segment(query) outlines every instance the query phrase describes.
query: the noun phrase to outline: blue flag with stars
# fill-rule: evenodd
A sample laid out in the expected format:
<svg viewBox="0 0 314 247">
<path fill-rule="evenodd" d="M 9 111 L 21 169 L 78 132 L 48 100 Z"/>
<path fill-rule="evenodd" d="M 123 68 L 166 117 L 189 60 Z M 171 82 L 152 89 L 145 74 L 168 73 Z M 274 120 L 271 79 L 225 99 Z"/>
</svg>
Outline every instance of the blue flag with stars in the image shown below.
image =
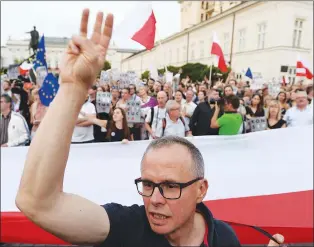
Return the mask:
<svg viewBox="0 0 314 247">
<path fill-rule="evenodd" d="M 36 58 L 33 62 L 33 69 L 36 71 L 37 68 L 40 67 L 45 67 L 47 69 L 46 57 L 45 42 L 44 35 L 43 35 L 40 40 L 38 46 L 36 54 Z"/>
<path fill-rule="evenodd" d="M 249 67 L 245 75 L 246 76 L 251 79 L 253 79 L 253 76 L 250 68 Z"/>
<path fill-rule="evenodd" d="M 39 91 L 39 96 L 42 104 L 48 107 L 53 100 L 59 88 L 59 84 L 57 79 L 52 73 L 48 73 L 48 74 L 44 80 L 43 84 Z"/>
</svg>

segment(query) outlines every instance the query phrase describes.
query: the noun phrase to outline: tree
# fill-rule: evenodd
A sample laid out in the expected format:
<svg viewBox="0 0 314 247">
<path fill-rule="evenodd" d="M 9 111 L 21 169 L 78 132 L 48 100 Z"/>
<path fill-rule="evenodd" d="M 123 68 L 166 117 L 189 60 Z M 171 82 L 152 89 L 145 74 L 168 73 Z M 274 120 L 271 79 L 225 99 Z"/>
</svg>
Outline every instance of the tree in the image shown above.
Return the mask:
<svg viewBox="0 0 314 247">
<path fill-rule="evenodd" d="M 189 63 L 182 66 L 182 70 L 181 79 L 187 77 L 185 76 L 189 76 L 191 80 L 195 82 L 197 81 L 201 81 L 203 80 L 203 76 L 202 75 L 203 72 L 207 67 L 208 66 L 200 63 Z"/>
<path fill-rule="evenodd" d="M 106 70 L 104 71 L 111 69 L 111 65 L 109 61 L 106 60 L 104 63 L 103 69 L 101 70 Z"/>
<path fill-rule="evenodd" d="M 148 81 L 149 77 L 149 71 L 146 71 L 142 73 L 141 76 L 142 81 L 143 79 L 147 79 Z"/>
<path fill-rule="evenodd" d="M 21 64 L 23 60 L 16 58 L 14 60 L 14 64 Z"/>
</svg>

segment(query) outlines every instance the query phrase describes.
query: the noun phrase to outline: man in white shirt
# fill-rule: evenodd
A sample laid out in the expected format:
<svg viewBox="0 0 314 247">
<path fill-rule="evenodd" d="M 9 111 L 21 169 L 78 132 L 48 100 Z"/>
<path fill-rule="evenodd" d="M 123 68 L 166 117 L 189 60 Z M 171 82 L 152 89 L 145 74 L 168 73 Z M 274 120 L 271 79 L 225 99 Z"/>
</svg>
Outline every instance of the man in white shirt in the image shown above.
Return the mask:
<svg viewBox="0 0 314 247">
<path fill-rule="evenodd" d="M 149 134 L 149 139 L 156 139 L 162 136 L 162 121 L 166 116 L 166 110 L 165 106 L 167 101 L 167 95 L 164 91 L 160 91 L 157 95 L 157 99 L 158 105 L 149 110 L 145 120 L 145 127 Z"/>
<path fill-rule="evenodd" d="M 88 99 L 89 95 L 88 94 L 85 102 L 82 107 L 76 123 L 72 137 L 72 144 L 75 144 L 90 143 L 94 141 L 94 138 L 93 123 L 87 120 L 86 120 L 85 116 L 87 115 L 96 117 L 96 110 L 94 104 L 88 101 Z"/>
<path fill-rule="evenodd" d="M 304 126 L 313 124 L 313 108 L 308 104 L 307 93 L 304 91 L 298 91 L 296 94 L 296 106 L 292 107 L 293 108 L 288 109 L 283 119 L 287 122 L 287 127 Z"/>
<path fill-rule="evenodd" d="M 183 105 L 183 108 L 182 115 L 184 118 L 185 122 L 189 125 L 190 121 L 190 119 L 192 116 L 197 105 L 193 102 L 194 92 L 190 90 L 189 89 L 186 93 L 186 101 Z"/>
<path fill-rule="evenodd" d="M 12 98 L 7 94 L 3 94 L 1 97 L 1 117 L 0 131 L 1 147 L 10 147 L 23 146 L 29 142 L 30 138 L 29 130 L 26 121 L 22 115 L 13 111 L 12 110 Z"/>
<path fill-rule="evenodd" d="M 178 103 L 174 100 L 169 100 L 166 105 L 166 109 L 167 113 L 165 118 L 163 120 L 162 136 L 170 136 L 170 135 L 182 137 L 188 136 L 192 136 L 188 125 L 185 121 L 183 117 L 180 116 L 180 104 Z"/>
</svg>

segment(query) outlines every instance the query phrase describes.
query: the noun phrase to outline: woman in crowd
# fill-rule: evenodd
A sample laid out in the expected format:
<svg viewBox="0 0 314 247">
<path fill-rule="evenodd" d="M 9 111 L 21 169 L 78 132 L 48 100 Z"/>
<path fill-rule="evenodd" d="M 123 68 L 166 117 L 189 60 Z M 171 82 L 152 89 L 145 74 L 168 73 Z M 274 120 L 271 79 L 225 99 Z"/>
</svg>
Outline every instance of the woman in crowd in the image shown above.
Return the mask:
<svg viewBox="0 0 314 247">
<path fill-rule="evenodd" d="M 250 105 L 246 107 L 246 111 L 247 115 L 248 118 L 257 117 L 263 117 L 265 116 L 265 112 L 263 108 L 263 101 L 262 97 L 258 94 L 255 94 L 252 98 L 251 103 Z"/>
<path fill-rule="evenodd" d="M 31 106 L 30 109 L 30 121 L 32 126 L 31 133 L 31 141 L 35 135 L 36 131 L 38 128 L 45 115 L 48 108 L 42 104 L 39 95 L 39 91 L 38 89 L 34 89 L 33 91 L 32 89 L 32 96 L 34 101 Z"/>
<path fill-rule="evenodd" d="M 230 85 L 228 85 L 224 87 L 224 89 L 223 93 L 225 97 L 235 94 L 233 92 L 233 87 Z"/>
<path fill-rule="evenodd" d="M 119 101 L 120 97 L 120 93 L 118 89 L 118 87 L 114 86 L 112 86 L 111 93 L 112 96 L 111 101 L 111 108 L 112 112 L 114 110 L 116 106 L 118 101 Z"/>
<path fill-rule="evenodd" d="M 112 120 L 110 121 L 106 120 L 102 120 L 86 115 L 85 117 L 94 124 L 106 129 L 107 131 L 107 138 L 109 142 L 118 142 L 123 141 L 121 142 L 126 143 L 129 141 L 133 141 L 133 137 L 128 126 L 126 115 L 125 111 L 121 108 L 119 107 L 115 107 L 117 108 L 113 111 Z"/>
<path fill-rule="evenodd" d="M 181 112 L 183 109 L 184 105 L 185 101 L 186 103 L 185 96 L 182 91 L 178 90 L 177 90 L 175 94 L 175 101 L 180 104 L 181 108 Z"/>
<path fill-rule="evenodd" d="M 290 106 L 288 107 L 292 107 L 296 105 L 295 98 L 296 100 L 296 92 L 295 91 L 291 91 L 290 93 L 290 97 L 288 101 L 287 100 L 287 104 Z"/>
<path fill-rule="evenodd" d="M 168 100 L 171 100 L 173 97 L 172 89 L 170 84 L 169 83 L 165 83 L 163 87 L 163 91 L 166 92 L 167 96 L 168 96 Z"/>
<path fill-rule="evenodd" d="M 121 95 L 121 99 L 117 102 L 116 107 L 121 108 L 125 111 L 127 111 L 127 103 L 130 97 L 130 92 L 129 88 L 125 88 L 124 90 L 123 88 Z"/>
<path fill-rule="evenodd" d="M 282 91 L 282 92 L 279 93 L 276 99 L 278 100 L 280 107 L 281 111 L 280 109 L 282 117 L 284 116 L 286 112 L 289 108 L 289 105 L 287 103 L 287 95 L 286 93 Z"/>
<path fill-rule="evenodd" d="M 109 84 L 105 83 L 107 84 L 105 84 L 101 87 L 103 88 L 103 92 L 110 92 L 110 89 Z"/>
<path fill-rule="evenodd" d="M 273 129 L 284 128 L 286 127 L 286 123 L 282 118 L 281 113 L 281 109 L 279 101 L 275 100 L 271 100 L 269 104 L 269 106 L 268 111 L 266 115 L 268 128 L 266 129 Z"/>
<path fill-rule="evenodd" d="M 199 91 L 198 96 L 197 94 L 197 99 L 195 100 L 198 100 L 194 103 L 199 104 L 206 101 L 206 91 Z"/>
</svg>

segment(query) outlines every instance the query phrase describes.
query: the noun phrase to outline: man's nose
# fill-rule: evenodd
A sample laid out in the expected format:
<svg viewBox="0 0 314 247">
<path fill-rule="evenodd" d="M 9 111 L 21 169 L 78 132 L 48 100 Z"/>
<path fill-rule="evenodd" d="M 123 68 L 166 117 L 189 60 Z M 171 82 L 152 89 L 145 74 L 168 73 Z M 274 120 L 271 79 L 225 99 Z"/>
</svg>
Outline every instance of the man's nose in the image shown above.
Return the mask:
<svg viewBox="0 0 314 247">
<path fill-rule="evenodd" d="M 152 204 L 163 204 L 165 203 L 165 199 L 160 192 L 159 188 L 157 187 L 155 187 L 153 193 L 151 197 L 151 199 L 150 199 Z"/>
</svg>

